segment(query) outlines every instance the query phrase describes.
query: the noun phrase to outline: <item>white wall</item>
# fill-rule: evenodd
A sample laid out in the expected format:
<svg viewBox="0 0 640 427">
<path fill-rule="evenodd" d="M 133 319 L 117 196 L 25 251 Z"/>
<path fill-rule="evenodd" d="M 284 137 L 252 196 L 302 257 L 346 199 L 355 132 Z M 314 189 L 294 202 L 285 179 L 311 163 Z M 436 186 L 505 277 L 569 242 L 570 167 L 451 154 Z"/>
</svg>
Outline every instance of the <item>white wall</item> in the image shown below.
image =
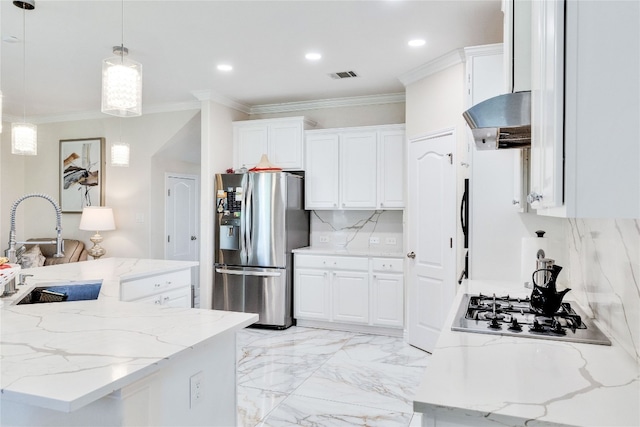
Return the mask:
<svg viewBox="0 0 640 427">
<path fill-rule="evenodd" d="M 151 228 L 151 216 L 157 213 L 151 208 L 155 183 L 152 177 L 152 156 L 200 111 L 191 110 L 168 113 L 150 114 L 135 118 L 122 119 L 107 117 L 100 119 L 40 124 L 38 128 L 38 156 L 16 156 L 10 154 L 10 132 L 2 132 L 2 157 L 0 209 L 8 212 L 14 200 L 27 193 L 46 193 L 58 201 L 59 197 L 58 180 L 59 140 L 67 139 L 106 137 L 106 165 L 104 172 L 105 205 L 110 206 L 114 209 L 117 230 L 103 233 L 104 239 L 103 246 L 107 251 L 107 256 L 150 258 L 157 252 L 152 247 L 151 234 L 158 231 Z M 18 240 L 34 237 L 55 236 L 55 216 L 53 208 L 47 201 L 33 198 L 25 200 L 16 211 L 17 235 Z M 121 137 L 131 145 L 131 159 L 129 168 L 116 168 L 109 165 L 109 143 Z M 68 213 L 62 217 L 63 237 L 81 240 L 90 245 L 89 238 L 92 233 L 78 230 L 80 214 Z M 8 242 L 9 223 L 6 218 L 1 227 L 0 241 Z"/>
</svg>

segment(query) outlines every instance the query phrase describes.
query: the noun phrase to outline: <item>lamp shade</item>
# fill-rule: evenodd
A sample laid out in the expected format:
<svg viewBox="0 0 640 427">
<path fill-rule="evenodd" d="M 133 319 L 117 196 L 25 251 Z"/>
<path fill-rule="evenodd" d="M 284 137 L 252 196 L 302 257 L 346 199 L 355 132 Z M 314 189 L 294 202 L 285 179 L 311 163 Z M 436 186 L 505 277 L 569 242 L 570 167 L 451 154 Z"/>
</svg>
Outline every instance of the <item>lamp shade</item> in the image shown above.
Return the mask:
<svg viewBox="0 0 640 427">
<path fill-rule="evenodd" d="M 25 155 L 37 155 L 37 126 L 29 123 L 12 123 L 12 137 L 11 142 L 12 154 Z"/>
<path fill-rule="evenodd" d="M 103 59 L 102 76 L 102 101 L 101 112 L 120 117 L 132 117 L 141 115 L 142 95 L 142 65 L 138 63 L 122 56 Z"/>
<path fill-rule="evenodd" d="M 88 207 L 84 207 L 83 209 L 79 227 L 80 230 L 96 231 L 111 230 L 115 230 L 115 225 L 112 208 L 106 207 L 97 207 L 92 206 Z"/>
</svg>

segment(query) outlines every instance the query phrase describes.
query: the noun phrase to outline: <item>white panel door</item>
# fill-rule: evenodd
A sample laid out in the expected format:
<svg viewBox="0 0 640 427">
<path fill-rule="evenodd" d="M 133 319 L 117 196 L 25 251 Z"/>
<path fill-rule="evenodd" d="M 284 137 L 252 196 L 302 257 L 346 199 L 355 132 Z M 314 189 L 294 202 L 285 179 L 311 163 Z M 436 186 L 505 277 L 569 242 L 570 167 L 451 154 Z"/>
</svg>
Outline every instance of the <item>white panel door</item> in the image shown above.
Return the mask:
<svg viewBox="0 0 640 427">
<path fill-rule="evenodd" d="M 198 261 L 198 245 L 197 239 L 199 204 L 199 194 L 197 177 L 189 176 L 168 175 L 166 179 L 166 232 L 167 236 L 165 254 L 167 259 L 175 260 Z"/>
<path fill-rule="evenodd" d="M 341 204 L 340 208 L 376 209 L 377 187 L 377 132 L 349 132 L 341 134 L 340 139 Z"/>
<path fill-rule="evenodd" d="M 409 141 L 408 177 L 408 220 L 407 237 L 408 261 L 407 265 L 408 297 L 407 301 L 408 319 L 407 331 L 410 344 L 430 352 L 433 350 L 456 292 L 455 267 L 455 258 L 456 202 L 455 169 L 453 165 L 453 154 L 455 150 L 455 136 L 452 130 Z"/>
<path fill-rule="evenodd" d="M 305 143 L 306 147 L 305 195 L 305 209 L 337 209 L 339 200 L 339 135 L 334 133 L 332 134 L 307 134 Z"/>
<path fill-rule="evenodd" d="M 271 163 L 284 169 L 295 170 L 300 170 L 304 169 L 303 164 L 302 142 L 303 138 L 303 127 L 302 122 L 298 121 L 292 123 L 274 123 L 269 125 L 269 159 Z"/>
</svg>

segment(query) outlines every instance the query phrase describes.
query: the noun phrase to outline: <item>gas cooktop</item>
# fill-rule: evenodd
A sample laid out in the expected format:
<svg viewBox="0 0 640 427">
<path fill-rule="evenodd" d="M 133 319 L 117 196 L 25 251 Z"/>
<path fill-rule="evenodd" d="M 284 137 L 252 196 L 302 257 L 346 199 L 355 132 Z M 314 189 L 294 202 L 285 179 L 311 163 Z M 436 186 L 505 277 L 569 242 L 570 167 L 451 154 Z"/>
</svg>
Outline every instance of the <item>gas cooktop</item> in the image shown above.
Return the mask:
<svg viewBox="0 0 640 427">
<path fill-rule="evenodd" d="M 470 332 L 552 340 L 607 345 L 611 345 L 610 340 L 603 334 L 601 330 L 586 317 L 576 305 L 572 305 L 568 302 L 563 302 L 561 306 L 553 316 L 542 315 L 532 310 L 529 297 L 517 298 L 507 296 L 465 294 L 460 305 L 452 330 Z"/>
</svg>

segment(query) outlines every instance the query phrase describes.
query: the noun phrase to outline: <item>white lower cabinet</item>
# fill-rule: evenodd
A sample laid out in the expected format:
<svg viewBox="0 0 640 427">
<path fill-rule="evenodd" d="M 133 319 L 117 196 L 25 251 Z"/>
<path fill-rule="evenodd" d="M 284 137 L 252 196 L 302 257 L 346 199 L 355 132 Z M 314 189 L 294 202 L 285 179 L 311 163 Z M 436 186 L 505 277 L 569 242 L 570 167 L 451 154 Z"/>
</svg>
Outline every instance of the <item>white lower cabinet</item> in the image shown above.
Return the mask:
<svg viewBox="0 0 640 427">
<path fill-rule="evenodd" d="M 395 258 L 375 258 L 356 256 L 342 256 L 295 254 L 294 304 L 294 316 L 301 325 L 319 326 L 315 322 L 321 322 L 328 327 L 340 325 L 342 330 L 360 326 L 365 328 L 385 330 L 389 328 L 402 329 L 404 324 L 404 297 L 403 260 Z"/>
<path fill-rule="evenodd" d="M 369 320 L 369 276 L 368 272 L 339 271 L 332 273 L 332 320 L 342 322 L 367 324 Z"/>
<path fill-rule="evenodd" d="M 189 308 L 192 306 L 191 289 L 191 271 L 188 269 L 183 270 L 154 275 L 132 280 L 123 280 L 121 283 L 120 296 L 122 301 L 144 303 L 176 307 Z"/>
</svg>

